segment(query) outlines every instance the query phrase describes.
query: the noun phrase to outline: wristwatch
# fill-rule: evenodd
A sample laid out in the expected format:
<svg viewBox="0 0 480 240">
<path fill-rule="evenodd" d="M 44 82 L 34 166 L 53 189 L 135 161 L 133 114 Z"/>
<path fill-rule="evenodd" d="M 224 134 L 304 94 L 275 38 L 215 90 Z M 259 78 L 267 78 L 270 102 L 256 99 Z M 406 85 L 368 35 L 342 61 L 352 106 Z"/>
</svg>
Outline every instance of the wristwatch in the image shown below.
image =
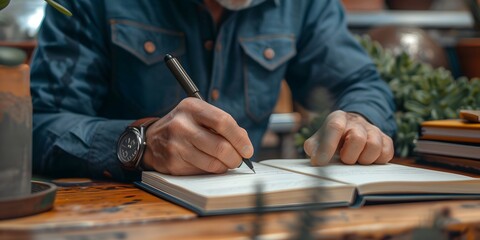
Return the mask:
<svg viewBox="0 0 480 240">
<path fill-rule="evenodd" d="M 146 145 L 146 131 L 149 126 L 160 118 L 146 118 L 140 119 L 134 122 L 128 126 L 119 138 L 117 144 L 117 156 L 122 165 L 125 169 L 132 170 L 142 170 L 140 164 Z"/>
</svg>

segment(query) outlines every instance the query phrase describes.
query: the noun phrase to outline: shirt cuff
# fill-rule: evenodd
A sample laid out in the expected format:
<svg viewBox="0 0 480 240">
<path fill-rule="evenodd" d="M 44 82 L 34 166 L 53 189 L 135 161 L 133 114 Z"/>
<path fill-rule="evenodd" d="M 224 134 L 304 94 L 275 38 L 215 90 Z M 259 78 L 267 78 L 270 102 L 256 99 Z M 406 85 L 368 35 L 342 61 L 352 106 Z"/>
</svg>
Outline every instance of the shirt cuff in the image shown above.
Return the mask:
<svg viewBox="0 0 480 240">
<path fill-rule="evenodd" d="M 96 128 L 95 134 L 92 139 L 90 152 L 89 153 L 89 168 L 94 178 L 102 178 L 107 177 L 122 181 L 134 181 L 140 179 L 140 172 L 124 169 L 117 157 L 117 143 L 118 139 L 128 125 L 134 121 L 132 120 L 110 120 L 99 123 Z"/>
</svg>

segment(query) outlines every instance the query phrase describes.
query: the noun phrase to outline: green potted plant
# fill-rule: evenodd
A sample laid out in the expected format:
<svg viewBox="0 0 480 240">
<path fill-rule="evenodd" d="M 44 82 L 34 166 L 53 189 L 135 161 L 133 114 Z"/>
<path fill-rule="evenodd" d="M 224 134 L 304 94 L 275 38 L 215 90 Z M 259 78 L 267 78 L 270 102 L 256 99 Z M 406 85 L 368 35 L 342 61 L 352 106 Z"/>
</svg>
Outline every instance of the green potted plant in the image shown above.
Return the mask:
<svg viewBox="0 0 480 240">
<path fill-rule="evenodd" d="M 451 72 L 443 68 L 434 68 L 427 64 L 416 61 L 412 57 L 405 53 L 395 55 L 391 52 L 385 49 L 377 42 L 373 41 L 367 36 L 358 37 L 359 42 L 367 51 L 376 65 L 381 76 L 388 84 L 393 92 L 397 109 L 395 116 L 398 128 L 398 132 L 394 140 L 396 155 L 402 157 L 412 156 L 415 141 L 418 137 L 418 132 L 420 125 L 423 121 L 430 120 L 453 118 L 457 118 L 460 109 L 476 109 L 480 108 L 480 79 L 475 78 L 469 79 L 464 77 L 456 79 L 452 76 Z M 322 123 L 327 111 L 325 111 L 307 126 L 303 127 L 296 136 L 296 144 L 299 149 L 303 149 L 303 143 Z"/>
</svg>

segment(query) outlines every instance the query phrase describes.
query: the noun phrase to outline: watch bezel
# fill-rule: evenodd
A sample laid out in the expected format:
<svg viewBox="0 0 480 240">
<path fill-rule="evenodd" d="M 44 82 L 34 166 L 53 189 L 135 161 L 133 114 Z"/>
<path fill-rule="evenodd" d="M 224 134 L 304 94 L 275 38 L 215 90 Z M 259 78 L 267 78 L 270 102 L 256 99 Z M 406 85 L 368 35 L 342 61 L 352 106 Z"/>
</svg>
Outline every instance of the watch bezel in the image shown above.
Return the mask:
<svg viewBox="0 0 480 240">
<path fill-rule="evenodd" d="M 137 165 L 143 154 L 144 145 L 143 134 L 142 136 L 142 131 L 134 127 L 128 127 L 122 134 L 119 138 L 119 140 L 117 144 L 117 157 L 124 167 L 132 169 L 136 168 Z M 133 157 L 129 159 L 125 159 L 121 154 L 121 147 L 124 140 L 125 142 L 125 137 L 133 132 L 135 136 L 137 141 L 136 152 L 137 154 Z"/>
</svg>

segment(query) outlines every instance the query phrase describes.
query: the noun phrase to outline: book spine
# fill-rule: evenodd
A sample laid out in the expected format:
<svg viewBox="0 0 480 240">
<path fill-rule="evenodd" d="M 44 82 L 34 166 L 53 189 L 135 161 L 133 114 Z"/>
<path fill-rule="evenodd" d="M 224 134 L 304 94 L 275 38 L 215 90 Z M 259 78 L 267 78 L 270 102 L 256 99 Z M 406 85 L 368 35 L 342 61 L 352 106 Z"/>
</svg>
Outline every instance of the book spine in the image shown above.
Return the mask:
<svg viewBox="0 0 480 240">
<path fill-rule="evenodd" d="M 480 138 L 474 138 L 460 137 L 448 136 L 430 135 L 426 134 L 422 134 L 420 138 L 422 140 L 433 140 L 450 142 L 461 143 L 475 143 L 480 144 Z"/>
</svg>

